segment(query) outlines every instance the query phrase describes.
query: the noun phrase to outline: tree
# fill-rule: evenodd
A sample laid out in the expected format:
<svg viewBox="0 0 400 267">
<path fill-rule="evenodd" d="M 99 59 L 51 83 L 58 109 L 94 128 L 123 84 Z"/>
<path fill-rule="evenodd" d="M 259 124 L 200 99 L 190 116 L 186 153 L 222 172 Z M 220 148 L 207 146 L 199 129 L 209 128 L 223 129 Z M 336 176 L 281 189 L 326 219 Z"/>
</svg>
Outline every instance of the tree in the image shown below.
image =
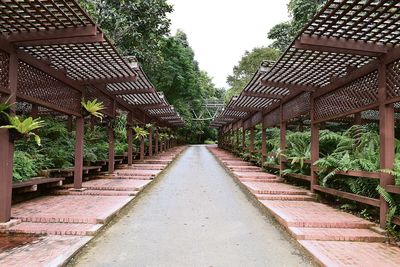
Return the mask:
<svg viewBox="0 0 400 267">
<path fill-rule="evenodd" d="M 118 50 L 125 55 L 135 55 L 141 62 L 158 61 L 159 40 L 164 36 L 170 32 L 170 21 L 167 15 L 173 11 L 173 7 L 164 0 L 79 0 L 82 5 L 96 21 L 107 35 L 115 44 Z"/>
<path fill-rule="evenodd" d="M 233 74 L 228 76 L 227 82 L 230 87 L 226 94 L 226 100 L 229 100 L 232 96 L 240 94 L 243 89 L 250 81 L 254 74 L 257 70 L 263 60 L 269 60 L 274 61 L 278 58 L 280 54 L 278 50 L 272 48 L 266 47 L 259 47 L 254 49 L 250 52 L 246 51 L 237 65 L 233 69 Z"/>
<path fill-rule="evenodd" d="M 269 46 L 277 49 L 282 52 L 286 50 L 286 49 L 299 32 L 312 18 L 326 1 L 327 0 L 290 0 L 288 6 L 288 10 L 291 20 L 289 21 L 280 23 L 276 25 L 268 32 L 267 37 L 274 42 Z"/>
</svg>

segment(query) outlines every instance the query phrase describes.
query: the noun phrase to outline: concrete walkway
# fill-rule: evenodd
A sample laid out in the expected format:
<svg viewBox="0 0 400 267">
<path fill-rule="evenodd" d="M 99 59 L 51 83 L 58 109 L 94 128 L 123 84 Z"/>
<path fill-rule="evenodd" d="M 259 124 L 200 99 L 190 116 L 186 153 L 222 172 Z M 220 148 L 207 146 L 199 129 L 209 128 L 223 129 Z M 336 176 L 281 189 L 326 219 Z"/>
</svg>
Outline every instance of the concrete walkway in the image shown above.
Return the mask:
<svg viewBox="0 0 400 267">
<path fill-rule="evenodd" d="M 230 176 L 218 163 L 205 146 L 191 146 L 176 160 L 166 172 L 159 177 L 159 181 L 147 192 L 143 194 L 125 215 L 101 235 L 73 261 L 70 265 L 85 266 L 309 266 L 310 262 L 302 256 L 302 254 L 274 224 L 270 219 L 264 217 L 257 208 L 252 205 Z"/>
</svg>

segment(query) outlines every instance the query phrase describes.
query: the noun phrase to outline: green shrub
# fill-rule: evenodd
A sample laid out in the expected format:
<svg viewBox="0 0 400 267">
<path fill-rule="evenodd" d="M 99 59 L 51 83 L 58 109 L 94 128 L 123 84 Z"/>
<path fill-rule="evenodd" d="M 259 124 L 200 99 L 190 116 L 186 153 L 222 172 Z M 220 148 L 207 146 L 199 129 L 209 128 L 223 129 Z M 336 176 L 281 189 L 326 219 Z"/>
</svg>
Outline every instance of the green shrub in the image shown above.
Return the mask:
<svg viewBox="0 0 400 267">
<path fill-rule="evenodd" d="M 210 145 L 215 144 L 215 141 L 211 140 L 206 140 L 205 139 L 204 144 L 206 144 Z"/>
</svg>

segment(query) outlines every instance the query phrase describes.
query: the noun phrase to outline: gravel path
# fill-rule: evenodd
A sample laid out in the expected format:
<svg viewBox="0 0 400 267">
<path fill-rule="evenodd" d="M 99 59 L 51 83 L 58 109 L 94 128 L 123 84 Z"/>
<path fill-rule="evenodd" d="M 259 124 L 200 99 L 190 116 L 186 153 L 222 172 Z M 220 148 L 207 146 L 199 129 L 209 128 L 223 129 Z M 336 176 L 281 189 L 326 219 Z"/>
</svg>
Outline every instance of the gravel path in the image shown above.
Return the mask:
<svg viewBox="0 0 400 267">
<path fill-rule="evenodd" d="M 109 228 L 76 258 L 71 266 L 218 266 L 310 266 L 309 261 L 301 256 L 301 252 L 289 242 L 285 235 L 249 201 L 230 176 L 218 163 L 204 146 L 190 146 L 163 175 L 156 184 L 137 201 L 120 220 Z"/>
</svg>

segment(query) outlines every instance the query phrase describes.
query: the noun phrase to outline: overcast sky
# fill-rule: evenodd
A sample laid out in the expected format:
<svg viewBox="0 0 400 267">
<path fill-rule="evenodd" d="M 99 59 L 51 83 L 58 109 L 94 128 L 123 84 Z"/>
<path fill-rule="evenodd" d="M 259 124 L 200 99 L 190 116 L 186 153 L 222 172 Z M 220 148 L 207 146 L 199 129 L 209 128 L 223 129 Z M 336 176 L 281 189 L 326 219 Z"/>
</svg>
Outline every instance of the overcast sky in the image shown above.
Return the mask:
<svg viewBox="0 0 400 267">
<path fill-rule="evenodd" d="M 170 17 L 172 21 L 172 34 L 175 34 L 177 29 L 181 29 L 187 34 L 189 42 L 194 50 L 196 57 L 201 69 L 207 71 L 213 78 L 214 83 L 219 87 L 226 87 L 226 78 L 232 71 L 233 66 L 237 64 L 244 52 L 258 46 L 265 46 L 271 43 L 267 38 L 267 33 L 274 25 L 283 21 L 288 20 L 287 9 L 287 4 L 290 0 L 168 0 L 168 2 L 174 5 L 174 11 Z"/>
</svg>

